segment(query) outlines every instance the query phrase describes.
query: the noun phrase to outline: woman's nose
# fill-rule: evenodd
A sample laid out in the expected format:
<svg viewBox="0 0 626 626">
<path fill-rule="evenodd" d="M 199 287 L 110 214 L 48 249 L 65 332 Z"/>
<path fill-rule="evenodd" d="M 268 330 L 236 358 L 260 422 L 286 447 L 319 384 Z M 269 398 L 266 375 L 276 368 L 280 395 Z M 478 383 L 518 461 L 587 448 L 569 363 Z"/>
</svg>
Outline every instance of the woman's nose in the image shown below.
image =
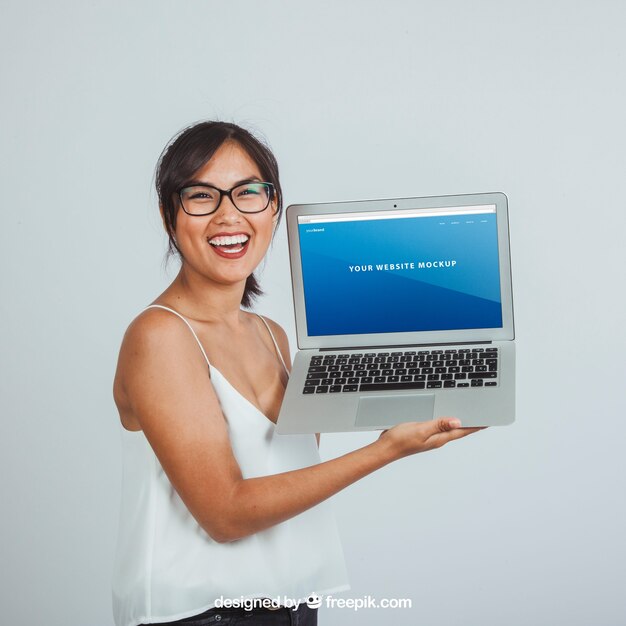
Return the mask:
<svg viewBox="0 0 626 626">
<path fill-rule="evenodd" d="M 225 220 L 226 221 L 233 221 L 235 222 L 240 220 L 240 212 L 235 206 L 229 196 L 223 195 L 222 199 L 218 208 L 215 214 L 215 218 L 219 221 Z"/>
</svg>

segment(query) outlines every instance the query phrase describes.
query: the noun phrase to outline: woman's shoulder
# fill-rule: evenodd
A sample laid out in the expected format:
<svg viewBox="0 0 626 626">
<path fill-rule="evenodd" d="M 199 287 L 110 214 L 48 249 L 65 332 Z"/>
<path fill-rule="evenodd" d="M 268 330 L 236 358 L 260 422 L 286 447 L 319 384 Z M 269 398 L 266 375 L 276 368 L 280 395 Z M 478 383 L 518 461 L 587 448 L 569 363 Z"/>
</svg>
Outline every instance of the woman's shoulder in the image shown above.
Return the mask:
<svg viewBox="0 0 626 626">
<path fill-rule="evenodd" d="M 286 362 L 290 364 L 290 352 L 288 336 L 286 332 L 279 323 L 265 315 L 261 315 L 261 316 L 269 326 L 271 331 Z M 253 314 L 257 316 L 261 314 Z"/>
<path fill-rule="evenodd" d="M 193 335 L 184 319 L 168 310 L 161 308 L 154 307 L 144 309 L 138 313 L 128 326 L 123 338 L 120 354 L 120 358 L 124 360 L 131 360 L 142 355 L 149 358 L 169 351 L 173 354 L 198 353 L 198 348 Z"/>
<path fill-rule="evenodd" d="M 287 335 L 285 331 L 280 324 L 271 318 L 265 315 L 254 313 L 251 315 L 261 317 L 269 326 L 273 334 L 277 341 L 279 340 L 279 337 L 288 343 L 288 339 Z"/>
</svg>

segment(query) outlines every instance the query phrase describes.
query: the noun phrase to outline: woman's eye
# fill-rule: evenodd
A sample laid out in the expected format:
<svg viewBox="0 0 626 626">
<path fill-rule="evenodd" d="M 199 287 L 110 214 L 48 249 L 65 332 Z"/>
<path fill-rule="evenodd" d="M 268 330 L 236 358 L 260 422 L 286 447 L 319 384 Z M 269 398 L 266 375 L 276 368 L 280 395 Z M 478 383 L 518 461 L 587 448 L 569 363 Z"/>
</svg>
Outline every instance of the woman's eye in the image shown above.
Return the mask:
<svg viewBox="0 0 626 626">
<path fill-rule="evenodd" d="M 258 186 L 249 186 L 251 187 L 246 187 L 241 190 L 238 194 L 239 196 L 254 195 L 260 195 L 262 187 Z"/>
<path fill-rule="evenodd" d="M 189 197 L 191 200 L 198 201 L 206 201 L 211 200 L 213 199 L 213 195 L 209 192 L 205 191 L 198 191 L 198 192 L 191 193 Z"/>
</svg>

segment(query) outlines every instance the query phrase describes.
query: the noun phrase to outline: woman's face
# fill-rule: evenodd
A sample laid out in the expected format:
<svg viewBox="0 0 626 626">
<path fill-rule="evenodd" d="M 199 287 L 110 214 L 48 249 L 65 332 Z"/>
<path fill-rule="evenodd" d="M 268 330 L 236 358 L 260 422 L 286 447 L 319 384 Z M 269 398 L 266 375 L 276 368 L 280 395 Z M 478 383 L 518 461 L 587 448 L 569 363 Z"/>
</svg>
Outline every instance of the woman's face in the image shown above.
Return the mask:
<svg viewBox="0 0 626 626">
<path fill-rule="evenodd" d="M 272 201 L 266 210 L 259 213 L 241 213 L 225 194 L 216 212 L 205 216 L 188 215 L 182 208 L 178 209 L 176 227 L 176 240 L 184 258 L 183 263 L 187 269 L 220 284 L 235 284 L 245 280 L 256 268 L 266 253 L 272 237 L 275 220 L 276 200 Z M 194 183 L 205 183 L 224 190 L 230 189 L 243 181 L 254 179 L 263 180 L 258 166 L 243 148 L 236 142 L 226 142 L 220 147 L 209 161 L 194 174 Z M 218 236 L 241 234 L 249 237 L 247 242 L 229 246 L 231 253 L 215 245 Z M 231 252 L 241 247 L 241 252 Z"/>
</svg>

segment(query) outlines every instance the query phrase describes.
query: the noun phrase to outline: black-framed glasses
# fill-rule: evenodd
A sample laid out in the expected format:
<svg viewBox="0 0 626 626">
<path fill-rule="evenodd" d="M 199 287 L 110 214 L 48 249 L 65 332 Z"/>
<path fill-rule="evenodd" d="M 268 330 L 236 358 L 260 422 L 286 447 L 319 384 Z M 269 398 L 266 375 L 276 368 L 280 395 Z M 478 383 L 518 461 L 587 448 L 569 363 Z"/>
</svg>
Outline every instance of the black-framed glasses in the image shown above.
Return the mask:
<svg viewBox="0 0 626 626">
<path fill-rule="evenodd" d="M 201 216 L 208 215 L 217 211 L 224 196 L 228 196 L 235 207 L 242 213 L 258 213 L 266 210 L 274 196 L 274 187 L 272 183 L 252 181 L 239 184 L 228 190 L 223 190 L 208 184 L 198 184 L 185 187 L 179 190 L 178 194 L 182 208 L 188 215 Z"/>
</svg>

